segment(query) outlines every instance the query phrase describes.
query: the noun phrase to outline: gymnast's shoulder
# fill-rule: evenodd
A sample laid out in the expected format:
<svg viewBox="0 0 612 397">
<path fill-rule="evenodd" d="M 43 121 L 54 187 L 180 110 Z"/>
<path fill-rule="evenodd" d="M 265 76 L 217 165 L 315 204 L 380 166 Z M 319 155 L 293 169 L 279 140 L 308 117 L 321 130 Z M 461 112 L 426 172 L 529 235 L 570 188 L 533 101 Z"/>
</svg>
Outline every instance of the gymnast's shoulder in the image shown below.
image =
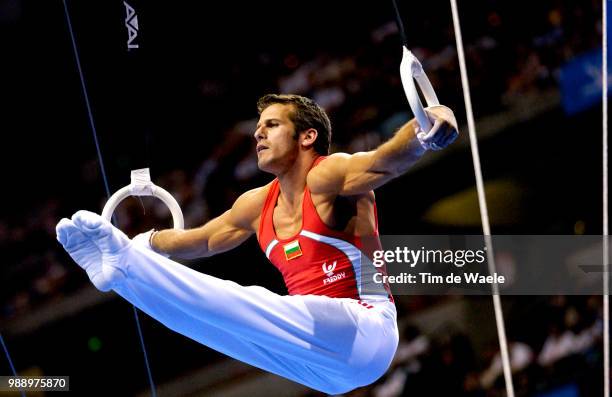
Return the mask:
<svg viewBox="0 0 612 397">
<path fill-rule="evenodd" d="M 259 217 L 263 209 L 269 190 L 272 185 L 272 181 L 266 185 L 249 190 L 241 194 L 234 203 L 231 209 L 232 218 L 238 223 L 245 226 L 252 226 L 258 223 Z"/>
</svg>

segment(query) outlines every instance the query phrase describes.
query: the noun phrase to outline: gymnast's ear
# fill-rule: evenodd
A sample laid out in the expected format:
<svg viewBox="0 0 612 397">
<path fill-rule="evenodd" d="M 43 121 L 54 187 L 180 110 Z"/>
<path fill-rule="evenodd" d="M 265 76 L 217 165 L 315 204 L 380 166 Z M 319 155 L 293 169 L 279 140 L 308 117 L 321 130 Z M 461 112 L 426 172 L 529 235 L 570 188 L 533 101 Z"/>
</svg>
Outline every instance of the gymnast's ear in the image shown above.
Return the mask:
<svg viewBox="0 0 612 397">
<path fill-rule="evenodd" d="M 301 132 L 299 136 L 301 146 L 306 149 L 313 147 L 316 140 L 318 136 L 318 134 L 317 130 L 313 128 L 310 128 L 306 130 Z"/>
</svg>

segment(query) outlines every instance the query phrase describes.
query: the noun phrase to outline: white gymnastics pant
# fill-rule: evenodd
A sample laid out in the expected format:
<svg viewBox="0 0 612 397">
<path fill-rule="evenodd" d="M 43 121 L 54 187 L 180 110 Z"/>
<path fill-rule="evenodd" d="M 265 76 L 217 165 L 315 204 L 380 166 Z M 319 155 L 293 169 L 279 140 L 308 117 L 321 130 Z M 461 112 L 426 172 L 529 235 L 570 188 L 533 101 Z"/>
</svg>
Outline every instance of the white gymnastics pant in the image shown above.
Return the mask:
<svg viewBox="0 0 612 397">
<path fill-rule="evenodd" d="M 338 394 L 372 383 L 385 373 L 393 357 L 398 343 L 395 305 L 389 301 L 371 302 L 364 306 L 354 299 L 307 295 L 281 296 L 259 286 L 244 287 L 233 282 L 205 275 L 160 255 L 133 241 L 98 215 L 80 210 L 70 219 L 64 219 L 57 225 L 58 239 L 74 260 L 87 271 L 90 278 L 100 290 L 111 288 L 119 295 L 169 328 L 211 348 L 244 362 L 329 394 Z"/>
</svg>

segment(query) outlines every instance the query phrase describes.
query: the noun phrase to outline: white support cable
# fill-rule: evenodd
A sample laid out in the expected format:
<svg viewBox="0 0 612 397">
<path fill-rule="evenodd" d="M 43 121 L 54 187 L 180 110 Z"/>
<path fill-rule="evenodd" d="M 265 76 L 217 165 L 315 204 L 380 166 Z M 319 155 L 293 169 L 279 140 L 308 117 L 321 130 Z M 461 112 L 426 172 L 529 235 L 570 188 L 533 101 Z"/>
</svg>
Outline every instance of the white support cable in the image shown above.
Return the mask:
<svg viewBox="0 0 612 397">
<path fill-rule="evenodd" d="M 496 272 L 488 212 L 485 194 L 476 133 L 466 66 L 464 53 L 464 49 L 457 5 L 456 0 L 450 0 L 451 4 L 453 22 L 460 68 L 469 135 L 474 168 L 483 232 L 487 249 L 487 256 L 489 271 L 492 275 Z M 514 397 L 514 389 L 509 358 L 508 345 L 505 330 L 504 320 L 498 285 L 494 282 L 492 285 L 492 294 L 497 330 L 499 341 L 507 397 Z"/>
<path fill-rule="evenodd" d="M 607 4 L 608 0 L 602 0 L 603 4 L 602 11 L 602 22 L 603 28 L 602 37 L 602 90 L 603 112 L 602 119 L 603 141 L 602 139 L 603 147 L 602 159 L 603 167 L 603 263 L 604 267 L 603 276 L 603 308 L 604 336 L 603 340 L 604 360 L 604 397 L 610 397 L 610 337 L 609 286 L 609 246 L 608 179 L 608 97 L 607 93 L 608 89 L 607 56 Z"/>
</svg>

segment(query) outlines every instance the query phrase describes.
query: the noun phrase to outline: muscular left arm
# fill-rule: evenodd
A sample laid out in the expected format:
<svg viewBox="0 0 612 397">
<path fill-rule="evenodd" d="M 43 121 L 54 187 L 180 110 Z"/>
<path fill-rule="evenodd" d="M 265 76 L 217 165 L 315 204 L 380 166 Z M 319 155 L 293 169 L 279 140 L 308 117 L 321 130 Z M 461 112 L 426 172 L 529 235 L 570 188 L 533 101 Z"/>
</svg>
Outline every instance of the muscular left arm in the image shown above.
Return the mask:
<svg viewBox="0 0 612 397">
<path fill-rule="evenodd" d="M 425 150 L 417 138 L 416 134 L 417 124 L 415 120 L 411 120 L 399 129 L 393 138 L 372 151 L 352 154 L 338 153 L 331 155 L 311 171 L 308 176 L 308 185 L 313 193 L 326 193 L 344 195 L 352 195 L 361 194 L 377 188 L 405 172 L 424 154 Z M 426 110 L 435 123 L 431 135 L 440 148 L 450 144 L 456 135 L 457 127 L 455 118 L 451 110 L 443 106 L 437 106 Z"/>
</svg>

